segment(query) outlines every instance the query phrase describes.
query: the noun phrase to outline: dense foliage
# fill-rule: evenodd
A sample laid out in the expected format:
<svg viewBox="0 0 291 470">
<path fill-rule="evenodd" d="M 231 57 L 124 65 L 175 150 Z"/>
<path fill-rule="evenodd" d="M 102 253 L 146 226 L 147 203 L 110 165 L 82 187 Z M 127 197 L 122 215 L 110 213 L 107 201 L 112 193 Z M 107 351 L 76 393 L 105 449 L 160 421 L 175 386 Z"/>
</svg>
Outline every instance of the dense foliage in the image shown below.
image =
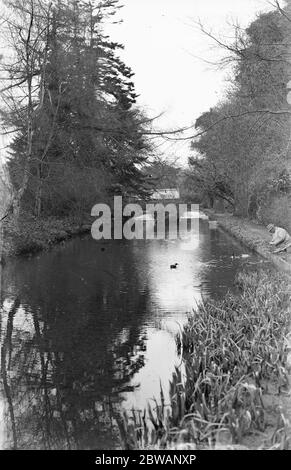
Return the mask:
<svg viewBox="0 0 291 470">
<path fill-rule="evenodd" d="M 228 53 L 224 61 L 233 63 L 233 73 L 225 99 L 199 117 L 195 123 L 199 136 L 193 140 L 192 145 L 198 156 L 190 159 L 191 175 L 196 188 L 200 189 L 204 202 L 212 206 L 217 199 L 225 201 L 225 205 L 235 211 L 238 215 L 257 217 L 265 223 L 269 220 L 286 224 L 286 210 L 290 205 L 290 132 L 290 114 L 287 99 L 287 86 L 290 76 L 290 68 L 288 60 L 288 50 L 291 23 L 289 17 L 284 16 L 285 12 L 275 10 L 266 14 L 261 14 L 244 32 L 236 25 L 235 30 L 235 43 L 222 45 Z M 283 206 L 280 214 L 272 209 L 274 205 L 278 208 Z M 274 221 L 274 212 L 277 216 Z"/>
<path fill-rule="evenodd" d="M 14 205 L 16 214 L 23 208 L 37 215 L 67 215 L 73 211 L 90 211 L 93 204 L 113 194 L 146 196 L 149 190 L 146 173 L 142 169 L 146 162 L 149 145 L 143 136 L 147 121 L 135 106 L 136 96 L 132 80 L 133 72 L 120 59 L 118 52 L 123 46 L 110 40 L 104 33 L 104 23 L 112 18 L 119 8 L 117 0 L 77 1 L 56 0 L 52 2 L 29 0 L 8 0 L 6 4 L 8 13 L 13 19 L 9 24 L 7 34 L 9 38 L 11 57 L 2 61 L 2 68 L 8 79 L 8 86 L 3 94 L 2 119 L 7 129 L 16 131 L 11 143 L 9 166 L 10 177 L 15 191 Z"/>
</svg>

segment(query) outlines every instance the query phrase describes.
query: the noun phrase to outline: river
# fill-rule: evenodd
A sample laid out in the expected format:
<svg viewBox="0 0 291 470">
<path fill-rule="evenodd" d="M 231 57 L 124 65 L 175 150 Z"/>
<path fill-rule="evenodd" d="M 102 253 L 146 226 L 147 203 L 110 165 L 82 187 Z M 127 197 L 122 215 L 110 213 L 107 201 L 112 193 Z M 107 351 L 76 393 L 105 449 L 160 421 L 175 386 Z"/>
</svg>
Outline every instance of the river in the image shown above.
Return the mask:
<svg viewBox="0 0 291 470">
<path fill-rule="evenodd" d="M 235 275 L 242 266 L 255 266 L 263 262 L 221 230 L 211 229 L 207 220 L 199 220 L 199 231 L 188 240 L 136 240 L 96 241 L 87 235 L 54 247 L 51 251 L 11 260 L 2 268 L 0 420 L 0 448 L 5 449 L 17 448 L 34 449 L 106 449 L 118 447 L 118 436 L 111 413 L 112 409 L 123 410 L 134 408 L 143 409 L 147 402 L 159 394 L 160 386 L 166 391 L 175 366 L 182 365 L 176 349 L 175 337 L 201 298 L 223 296 L 233 285 Z M 169 269 L 172 263 L 178 263 L 177 269 Z"/>
</svg>

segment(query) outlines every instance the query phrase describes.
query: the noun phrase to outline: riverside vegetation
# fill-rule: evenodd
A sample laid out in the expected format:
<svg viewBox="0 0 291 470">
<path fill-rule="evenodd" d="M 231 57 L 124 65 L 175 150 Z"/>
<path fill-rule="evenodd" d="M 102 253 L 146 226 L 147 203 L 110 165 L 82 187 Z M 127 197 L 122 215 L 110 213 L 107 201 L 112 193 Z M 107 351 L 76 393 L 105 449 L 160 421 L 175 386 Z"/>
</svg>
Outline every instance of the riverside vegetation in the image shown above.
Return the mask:
<svg viewBox="0 0 291 470">
<path fill-rule="evenodd" d="M 83 223 L 94 204 L 111 200 L 114 195 L 146 197 L 151 188 L 151 181 L 145 169 L 151 156 L 151 145 L 146 136 L 150 133 L 151 122 L 136 105 L 136 95 L 132 78 L 134 74 L 119 56 L 124 45 L 111 41 L 104 31 L 105 25 L 112 22 L 120 7 L 118 0 L 71 1 L 63 0 L 48 2 L 41 0 L 8 0 L 2 3 L 0 34 L 5 45 L 0 60 L 0 70 L 6 84 L 1 89 L 0 122 L 5 136 L 5 169 L 0 168 L 1 220 L 4 216 L 4 237 L 17 245 L 8 250 L 16 253 L 38 249 L 55 240 L 56 230 L 62 219 L 67 226 L 70 219 L 72 228 L 75 224 L 74 220 L 77 216 Z M 60 226 L 57 237 L 61 238 L 65 228 Z M 19 243 L 19 233 L 23 233 L 23 241 Z M 40 242 L 37 236 L 44 227 Z"/>
<path fill-rule="evenodd" d="M 91 228 L 91 223 L 90 216 L 82 216 L 81 218 L 73 215 L 61 218 L 49 217 L 39 219 L 28 213 L 21 215 L 17 222 L 14 218 L 8 219 L 5 225 L 2 250 L 2 255 L 3 259 L 12 256 L 35 253 L 42 250 L 47 250 L 56 243 L 62 242 L 74 236 L 89 232 Z"/>
<path fill-rule="evenodd" d="M 273 223 L 291 231 L 290 169 L 290 101 L 287 97 L 290 78 L 291 1 L 287 1 L 282 9 L 278 2 L 274 2 L 274 9 L 267 13 L 261 14 L 245 29 L 234 23 L 231 38 L 214 35 L 212 31 L 200 24 L 201 30 L 207 40 L 224 51 L 224 57 L 218 65 L 231 67 L 232 71 L 229 77 L 224 97 L 196 120 L 197 133 L 193 137 L 191 146 L 195 152 L 189 159 L 188 176 L 185 181 L 184 190 L 208 207 L 224 206 L 240 217 L 254 219 L 264 224 Z"/>
<path fill-rule="evenodd" d="M 132 71 L 119 56 L 122 45 L 111 41 L 104 31 L 104 25 L 113 19 L 120 6 L 117 0 L 75 1 L 6 0 L 6 13 L 1 24 L 1 33 L 9 42 L 9 54 L 1 59 L 1 72 L 7 79 L 1 93 L 1 124 L 9 136 L 7 164 L 10 197 L 1 197 L 3 216 L 13 207 L 13 213 L 5 219 L 4 249 L 15 254 L 44 248 L 79 231 L 85 224 L 83 217 L 98 202 L 107 202 L 114 195 L 147 197 L 153 188 L 153 163 L 152 158 L 151 121 L 137 106 Z M 198 306 L 177 342 L 183 359 L 182 366 L 175 371 L 170 387 L 170 403 L 166 400 L 163 389 L 155 405 L 142 412 L 137 411 L 117 417 L 124 448 L 191 446 L 198 448 L 241 445 L 282 449 L 290 448 L 290 431 L 286 417 L 280 408 L 282 397 L 288 386 L 287 354 L 288 348 L 285 338 L 289 332 L 290 290 L 288 279 L 278 272 L 261 272 L 242 274 L 235 280 L 240 294 L 229 294 L 220 302 L 208 301 Z M 228 53 L 224 63 L 233 64 L 233 72 L 225 99 L 196 120 L 197 134 L 190 140 L 194 156 L 189 161 L 189 169 L 178 173 L 177 181 L 191 201 L 211 206 L 220 198 L 238 216 L 254 218 L 264 223 L 274 222 L 290 230 L 290 112 L 286 99 L 290 70 L 289 45 L 291 16 L 289 5 L 259 16 L 245 31 L 236 25 L 233 44 L 220 43 Z M 176 175 L 173 182 L 165 181 L 165 187 L 175 187 Z"/>
<path fill-rule="evenodd" d="M 196 449 L 235 448 L 242 446 L 246 448 L 291 449 L 291 434 L 290 424 L 284 411 L 284 393 L 288 393 L 288 368 L 287 364 L 288 348 L 287 337 L 290 325 L 290 282 L 284 275 L 273 271 L 261 271 L 247 273 L 243 272 L 238 275 L 235 282 L 239 293 L 230 293 L 221 301 L 206 301 L 197 307 L 177 341 L 183 360 L 183 367 L 176 368 L 170 386 L 170 402 L 166 401 L 163 388 L 153 407 L 150 403 L 147 410 L 141 411 L 134 410 L 117 418 L 124 448 L 188 448 Z"/>
<path fill-rule="evenodd" d="M 75 1 L 5 0 L 0 33 L 7 44 L 7 52 L 0 59 L 0 69 L 6 84 L 1 90 L 1 124 L 7 137 L 5 154 L 9 197 L 1 198 L 3 215 L 7 214 L 9 205 L 14 208 L 8 219 L 14 219 L 27 240 L 26 250 L 48 244 L 35 242 L 25 229 L 39 219 L 49 232 L 52 219 L 58 221 L 86 215 L 96 203 L 111 201 L 113 195 L 122 195 L 125 200 L 136 196 L 145 201 L 155 188 L 179 187 L 182 200 L 210 207 L 221 204 L 238 216 L 254 219 L 264 224 L 274 223 L 291 231 L 290 198 L 290 111 L 287 99 L 290 70 L 289 46 L 291 31 L 290 1 L 282 9 L 277 2 L 269 13 L 261 14 L 245 29 L 233 24 L 233 39 L 217 38 L 202 25 L 201 29 L 206 41 L 210 39 L 224 49 L 224 57 L 219 65 L 228 67 L 229 79 L 224 98 L 195 121 L 196 131 L 188 139 L 191 150 L 188 167 L 182 169 L 175 163 L 160 162 L 154 140 L 178 132 L 174 130 L 155 131 L 152 120 L 137 105 L 137 97 L 133 80 L 134 72 L 122 60 L 123 45 L 110 40 L 104 31 L 109 23 L 119 21 L 120 4 L 118 0 Z M 4 236 L 18 243 L 14 220 L 9 224 L 5 218 Z M 0 195 L 3 185 L 0 177 Z M 55 240 L 53 231 L 49 240 Z M 176 163 L 180 155 L 174 155 Z M 17 247 L 13 252 L 22 252 Z"/>
</svg>

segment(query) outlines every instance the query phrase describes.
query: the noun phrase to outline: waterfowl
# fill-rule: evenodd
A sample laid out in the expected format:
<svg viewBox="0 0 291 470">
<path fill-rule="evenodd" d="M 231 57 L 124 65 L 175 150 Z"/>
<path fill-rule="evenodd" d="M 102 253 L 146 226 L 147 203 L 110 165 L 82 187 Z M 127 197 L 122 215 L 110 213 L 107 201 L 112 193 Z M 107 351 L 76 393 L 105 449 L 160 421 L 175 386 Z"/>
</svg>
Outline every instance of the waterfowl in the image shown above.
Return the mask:
<svg viewBox="0 0 291 470">
<path fill-rule="evenodd" d="M 170 269 L 176 269 L 178 265 L 178 263 L 177 263 L 170 265 Z"/>
<path fill-rule="evenodd" d="M 250 255 L 248 254 L 243 254 L 236 256 L 235 256 L 234 252 L 231 257 L 231 259 L 245 259 L 250 257 Z"/>
</svg>

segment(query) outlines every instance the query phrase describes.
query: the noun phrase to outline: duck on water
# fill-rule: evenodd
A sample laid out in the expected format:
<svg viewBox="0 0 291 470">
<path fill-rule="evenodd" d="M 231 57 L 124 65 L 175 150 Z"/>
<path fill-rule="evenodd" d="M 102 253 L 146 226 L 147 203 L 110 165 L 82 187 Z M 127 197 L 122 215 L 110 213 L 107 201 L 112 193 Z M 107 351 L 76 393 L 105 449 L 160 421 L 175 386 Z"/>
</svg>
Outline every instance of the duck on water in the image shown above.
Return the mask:
<svg viewBox="0 0 291 470">
<path fill-rule="evenodd" d="M 171 264 L 170 267 L 170 269 L 177 269 L 178 263 L 174 263 L 176 264 Z"/>
</svg>

